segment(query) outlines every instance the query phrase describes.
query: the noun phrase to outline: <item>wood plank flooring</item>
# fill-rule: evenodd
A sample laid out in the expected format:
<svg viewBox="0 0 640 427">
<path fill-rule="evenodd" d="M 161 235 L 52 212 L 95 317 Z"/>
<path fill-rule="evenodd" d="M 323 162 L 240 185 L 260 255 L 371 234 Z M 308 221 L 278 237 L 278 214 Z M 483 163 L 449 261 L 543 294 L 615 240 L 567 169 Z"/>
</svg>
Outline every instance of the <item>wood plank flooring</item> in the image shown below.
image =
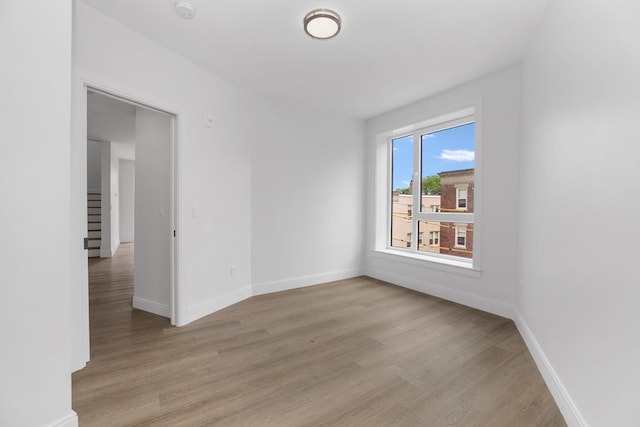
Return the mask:
<svg viewBox="0 0 640 427">
<path fill-rule="evenodd" d="M 179 329 L 169 325 L 168 319 L 132 309 L 133 245 L 121 245 L 115 258 L 90 260 L 91 363 L 73 376 L 73 406 L 79 416 L 80 426 L 510 426 L 562 426 L 566 425 L 512 321 L 365 277 L 280 293 L 253 297 Z"/>
</svg>

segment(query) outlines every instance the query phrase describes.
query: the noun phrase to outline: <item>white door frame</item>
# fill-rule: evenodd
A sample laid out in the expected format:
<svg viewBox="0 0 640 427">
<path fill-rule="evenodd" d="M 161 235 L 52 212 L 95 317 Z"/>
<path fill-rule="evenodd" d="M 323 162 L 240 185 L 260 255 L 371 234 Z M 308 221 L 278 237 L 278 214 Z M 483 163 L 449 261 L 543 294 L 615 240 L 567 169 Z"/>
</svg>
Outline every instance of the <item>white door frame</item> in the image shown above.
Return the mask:
<svg viewBox="0 0 640 427">
<path fill-rule="evenodd" d="M 113 84 L 109 85 L 99 83 L 97 79 L 79 78 L 74 90 L 74 98 L 76 109 L 75 119 L 77 126 L 72 131 L 73 138 L 71 179 L 83 177 L 80 185 L 72 185 L 72 208 L 82 210 L 78 205 L 80 200 L 83 200 L 84 214 L 71 217 L 74 222 L 84 220 L 82 224 L 78 223 L 71 224 L 75 234 L 79 230 L 83 230 L 83 236 L 87 237 L 86 226 L 86 206 L 87 144 L 87 93 L 90 89 L 132 104 L 169 114 L 173 119 L 173 131 L 170 156 L 171 160 L 171 210 L 171 228 L 175 234 L 171 246 L 170 308 L 172 325 L 180 326 L 186 323 L 184 304 L 186 299 L 180 281 L 180 253 L 179 248 L 180 234 L 177 228 L 179 221 L 179 149 L 180 141 L 184 139 L 184 117 L 179 108 L 172 107 L 166 102 L 154 100 L 152 96 L 134 95 L 138 91 L 115 89 Z M 81 369 L 90 358 L 89 339 L 88 263 L 87 252 L 83 250 L 82 269 L 80 279 L 81 283 L 75 285 L 72 291 L 81 293 L 79 300 L 75 297 L 72 305 L 74 321 L 80 321 L 81 325 L 77 345 L 80 346 L 77 354 L 72 354 L 72 364 L 73 370 Z M 72 257 L 79 256 L 79 251 L 72 250 Z M 74 308 L 78 300 L 83 306 Z"/>
</svg>

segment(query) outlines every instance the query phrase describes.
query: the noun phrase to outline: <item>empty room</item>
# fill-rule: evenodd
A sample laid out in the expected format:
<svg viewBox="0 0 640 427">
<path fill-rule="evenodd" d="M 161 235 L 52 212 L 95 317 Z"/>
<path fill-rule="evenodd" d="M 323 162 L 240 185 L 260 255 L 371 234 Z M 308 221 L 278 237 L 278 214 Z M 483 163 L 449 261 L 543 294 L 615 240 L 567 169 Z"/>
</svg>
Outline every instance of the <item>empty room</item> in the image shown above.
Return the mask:
<svg viewBox="0 0 640 427">
<path fill-rule="evenodd" d="M 524 426 L 637 427 L 640 380 L 640 166 L 640 3 L 634 0 L 399 0 L 395 1 L 221 0 L 4 0 L 0 2 L 1 216 L 4 226 L 0 256 L 0 426 L 12 426 Z"/>
</svg>

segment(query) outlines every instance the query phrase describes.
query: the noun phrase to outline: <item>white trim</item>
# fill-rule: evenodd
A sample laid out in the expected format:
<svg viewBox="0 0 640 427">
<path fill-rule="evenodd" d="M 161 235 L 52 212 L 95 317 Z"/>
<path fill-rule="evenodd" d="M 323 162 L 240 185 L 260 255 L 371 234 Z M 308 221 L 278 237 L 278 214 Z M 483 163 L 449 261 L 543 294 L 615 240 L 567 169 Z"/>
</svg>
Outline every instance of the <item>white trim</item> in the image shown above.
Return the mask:
<svg viewBox="0 0 640 427">
<path fill-rule="evenodd" d="M 418 280 L 375 268 L 368 268 L 365 274 L 370 277 L 426 294 L 431 295 L 513 320 L 550 392 L 566 422 L 569 426 L 584 427 L 588 426 L 577 406 L 562 383 L 527 324 L 519 310 L 513 305 L 500 301 L 455 290 L 422 280 Z"/>
<path fill-rule="evenodd" d="M 519 332 L 526 344 L 543 378 L 562 414 L 566 422 L 570 426 L 586 427 L 587 425 L 577 406 L 570 396 L 560 379 L 555 372 L 553 368 L 519 310 L 514 307 L 513 319 Z"/>
<path fill-rule="evenodd" d="M 171 210 L 170 223 L 173 236 L 172 244 L 170 245 L 171 269 L 171 277 L 170 281 L 171 295 L 171 314 L 170 316 L 172 325 L 179 326 L 183 324 L 183 317 L 186 310 L 186 298 L 184 298 L 184 290 L 181 284 L 179 273 L 180 271 L 180 251 L 178 246 L 179 240 L 179 236 L 177 232 L 179 221 L 180 210 L 179 205 L 180 197 L 179 153 L 180 141 L 186 140 L 182 134 L 185 120 L 184 114 L 174 113 L 172 117 L 171 164 L 171 187 L 170 191 L 171 203 Z"/>
<path fill-rule="evenodd" d="M 375 257 L 390 259 L 394 261 L 420 267 L 426 267 L 432 269 L 454 274 L 463 275 L 469 277 L 480 278 L 482 270 L 474 268 L 470 259 L 456 256 L 424 251 L 414 252 L 407 249 L 394 247 L 389 249 L 383 249 L 370 251 L 371 255 Z"/>
<path fill-rule="evenodd" d="M 477 113 L 477 100 L 458 102 L 427 115 L 429 119 L 418 118 L 417 120 L 412 120 L 411 118 L 403 119 L 403 123 L 396 126 L 391 125 L 380 131 L 374 132 L 379 135 L 396 137 L 414 133 L 417 129 L 428 128 L 433 128 L 436 132 L 440 124 L 454 121 Z M 425 114 L 420 113 L 421 118 L 425 116 Z"/>
<path fill-rule="evenodd" d="M 360 268 L 352 268 L 313 275 L 303 276 L 282 280 L 252 284 L 253 295 L 259 295 L 283 291 L 326 283 L 334 281 L 347 279 L 357 277 L 362 275 L 362 272 Z"/>
<path fill-rule="evenodd" d="M 71 410 L 69 414 L 55 422 L 49 424 L 49 427 L 78 427 L 79 423 L 78 422 L 78 417 L 76 412 L 72 410 Z"/>
<path fill-rule="evenodd" d="M 77 78 L 77 70 L 73 66 L 72 75 L 72 113 L 71 132 L 72 138 L 70 146 L 71 156 L 70 166 L 71 190 L 71 208 L 73 212 L 80 212 L 82 219 L 71 213 L 71 227 L 75 230 L 76 236 L 84 238 L 88 237 L 87 208 L 87 103 L 86 91 L 81 80 Z M 71 307 L 75 333 L 72 339 L 72 346 L 71 365 L 74 372 L 84 368 L 90 359 L 89 301 L 88 276 L 88 261 L 89 251 L 72 251 L 73 262 L 79 261 L 81 270 L 71 283 L 72 291 L 78 297 L 73 299 Z M 98 249 L 98 256 L 100 256 L 100 249 Z"/>
<path fill-rule="evenodd" d="M 180 252 L 180 242 L 178 229 L 180 210 L 179 206 L 180 196 L 180 171 L 179 164 L 180 142 L 186 140 L 186 124 L 187 118 L 184 109 L 164 99 L 159 99 L 147 93 L 141 93 L 137 87 L 128 87 L 120 82 L 114 81 L 104 76 L 100 76 L 82 69 L 77 69 L 76 81 L 80 84 L 84 101 L 84 109 L 80 112 L 83 116 L 84 135 L 86 135 L 86 93 L 88 89 L 96 90 L 105 95 L 113 97 L 171 115 L 172 119 L 173 132 L 171 146 L 171 216 L 170 221 L 172 230 L 176 230 L 176 237 L 173 238 L 171 246 L 171 260 L 170 287 L 171 297 L 169 317 L 173 325 L 179 325 L 186 324 L 181 317 L 187 312 L 186 301 L 186 289 L 181 285 Z M 84 144 L 86 145 L 86 136 Z"/>
<path fill-rule="evenodd" d="M 481 296 L 455 290 L 449 287 L 438 285 L 428 281 L 427 277 L 419 280 L 380 269 L 375 268 L 368 268 L 366 272 L 367 276 L 426 294 L 434 296 L 500 316 L 508 318 L 512 318 L 513 314 L 513 306 L 507 303 Z"/>
<path fill-rule="evenodd" d="M 171 313 L 171 309 L 169 305 L 163 304 L 153 301 L 148 300 L 138 297 L 134 296 L 132 302 L 133 308 L 139 309 L 145 311 L 165 317 L 170 318 Z"/>
<path fill-rule="evenodd" d="M 252 296 L 252 291 L 251 286 L 245 286 L 234 291 L 228 292 L 215 298 L 210 299 L 193 306 L 189 307 L 185 321 L 178 327 L 194 321 L 246 299 Z"/>
<path fill-rule="evenodd" d="M 475 153 L 474 188 L 474 213 L 425 212 L 413 209 L 412 222 L 412 234 L 417 235 L 419 221 L 459 222 L 474 223 L 474 246 L 475 250 L 471 259 L 472 269 L 478 270 L 482 269 L 481 256 L 482 239 L 481 226 L 481 208 L 482 130 L 483 113 L 481 97 L 467 103 L 465 107 L 402 127 L 384 130 L 373 135 L 374 143 L 374 155 L 373 168 L 375 185 L 373 198 L 374 244 L 372 249 L 377 252 L 390 252 L 397 248 L 390 247 L 392 239 L 392 217 L 389 213 L 393 210 L 392 179 L 393 159 L 392 140 L 413 135 L 413 183 L 420 182 L 421 139 L 423 135 L 474 122 Z M 407 251 L 396 251 L 395 255 L 427 260 L 413 244 Z M 419 187 L 414 186 L 412 197 L 412 206 L 420 206 L 421 198 Z M 442 262 L 453 265 L 447 258 L 433 256 L 428 259 L 435 263 Z M 456 190 L 456 206 L 458 195 Z"/>
</svg>

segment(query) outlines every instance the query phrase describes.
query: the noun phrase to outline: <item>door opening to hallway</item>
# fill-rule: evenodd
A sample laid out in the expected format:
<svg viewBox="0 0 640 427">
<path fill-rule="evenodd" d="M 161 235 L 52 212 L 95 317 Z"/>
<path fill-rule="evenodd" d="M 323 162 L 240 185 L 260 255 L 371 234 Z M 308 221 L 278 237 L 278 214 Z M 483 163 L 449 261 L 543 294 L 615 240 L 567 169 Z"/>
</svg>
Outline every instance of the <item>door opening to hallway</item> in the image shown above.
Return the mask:
<svg viewBox="0 0 640 427">
<path fill-rule="evenodd" d="M 91 87 L 87 87 L 87 157 L 87 243 L 90 331 L 89 336 L 91 355 L 95 353 L 96 333 L 94 327 L 103 317 L 116 318 L 127 311 L 127 318 L 138 318 L 149 313 L 174 320 L 174 220 L 175 216 L 174 173 L 174 115 L 135 102 Z M 111 302 L 103 304 L 103 291 L 109 292 Z"/>
</svg>

